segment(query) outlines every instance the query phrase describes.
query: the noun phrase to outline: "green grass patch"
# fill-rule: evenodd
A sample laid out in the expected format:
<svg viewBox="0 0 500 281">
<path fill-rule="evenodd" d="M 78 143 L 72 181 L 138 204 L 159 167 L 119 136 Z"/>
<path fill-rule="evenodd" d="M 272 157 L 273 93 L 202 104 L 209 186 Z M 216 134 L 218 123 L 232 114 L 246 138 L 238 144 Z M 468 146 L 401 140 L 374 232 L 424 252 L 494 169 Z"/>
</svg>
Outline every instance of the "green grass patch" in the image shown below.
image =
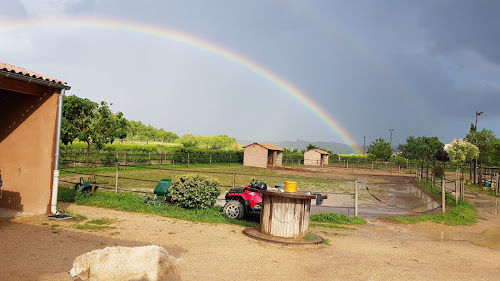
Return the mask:
<svg viewBox="0 0 500 281">
<path fill-rule="evenodd" d="M 231 219 L 224 215 L 220 206 L 215 206 L 211 208 L 203 209 L 185 209 L 181 207 L 173 205 L 168 205 L 162 206 L 145 204 L 142 200 L 128 193 L 117 193 L 104 191 L 100 191 L 92 196 L 86 197 L 79 194 L 75 197 L 76 204 L 81 205 L 100 207 L 113 209 L 123 211 L 152 214 L 173 218 L 196 222 L 217 223 L 224 223 L 240 225 L 250 227 L 254 227 L 259 224 L 242 220 Z"/>
<path fill-rule="evenodd" d="M 467 183 L 466 188 L 482 194 L 488 194 L 486 195 L 496 196 L 495 190 L 493 190 L 490 188 L 486 188 L 478 184 L 468 184 Z"/>
<path fill-rule="evenodd" d="M 74 202 L 76 194 L 76 191 L 72 188 L 60 188 L 58 189 L 58 193 L 57 200 L 60 202 L 67 202 L 71 203 Z"/>
<path fill-rule="evenodd" d="M 70 215 L 72 216 L 74 221 L 77 222 L 84 221 L 88 219 L 86 216 L 75 213 L 67 210 L 64 210 L 60 212 L 64 214 Z M 60 187 L 59 191 L 61 189 Z"/>
<path fill-rule="evenodd" d="M 366 224 L 366 220 L 360 217 L 355 217 L 349 218 L 345 215 L 343 214 L 329 213 L 315 213 L 317 214 L 312 214 L 310 217 L 310 221 L 313 222 L 317 222 L 335 224 L 351 224 L 362 225 Z"/>
<path fill-rule="evenodd" d="M 477 210 L 474 205 L 466 201 L 459 200 L 457 205 L 455 202 L 455 197 L 449 193 L 445 193 L 445 201 L 448 206 L 453 206 L 449 210 L 444 213 L 437 215 L 431 215 L 412 217 L 387 217 L 387 219 L 405 223 L 433 222 L 437 223 L 441 223 L 447 225 L 469 225 L 473 224 L 477 222 Z M 439 198 L 441 198 L 441 187 L 433 187 L 432 189 L 430 184 L 420 184 L 422 188 L 426 189 Z"/>
<path fill-rule="evenodd" d="M 323 222 L 311 222 L 308 224 L 312 227 L 323 227 L 328 228 L 345 229 L 355 229 L 355 228 L 339 224 L 335 223 Z"/>
<path fill-rule="evenodd" d="M 114 222 L 116 220 L 112 219 L 105 218 L 101 219 L 97 219 L 91 220 L 87 222 L 88 224 L 101 225 L 108 225 Z"/>
<path fill-rule="evenodd" d="M 76 229 L 85 230 L 97 230 L 112 229 L 117 228 L 112 226 L 106 225 L 99 225 L 91 224 L 85 223 L 87 224 L 78 224 L 74 226 Z"/>
<path fill-rule="evenodd" d="M 301 177 L 288 174 L 283 174 L 283 171 L 258 168 L 239 165 L 230 166 L 216 165 L 211 166 L 202 164 L 185 167 L 177 167 L 174 165 L 144 165 L 140 167 L 127 167 L 125 172 L 121 166 L 119 173 L 118 188 L 121 189 L 142 190 L 152 193 L 158 181 L 165 178 L 170 179 L 176 176 L 188 173 L 193 173 L 204 174 L 212 176 L 219 180 L 222 192 L 226 192 L 233 185 L 233 170 L 235 173 L 235 186 L 242 187 L 249 183 L 254 178 L 259 178 L 269 186 L 273 186 L 277 183 L 281 184 L 285 181 L 297 181 L 299 184 L 299 191 L 332 192 L 352 192 L 353 189 L 351 181 L 328 178 L 322 179 L 315 177 Z M 96 178 L 97 182 L 109 182 L 106 184 L 99 184 L 99 186 L 104 187 L 114 188 L 116 171 L 114 167 L 98 167 L 96 170 Z M 79 182 L 80 176 L 87 180 L 89 171 L 84 167 L 76 167 L 76 173 L 65 172 L 61 172 L 61 180 L 67 181 L 59 183 L 61 187 L 74 188 L 74 184 L 66 182 Z M 71 202 L 72 194 L 69 194 L 65 202 Z M 67 170 L 74 171 L 74 167 L 67 168 Z"/>
<path fill-rule="evenodd" d="M 309 240 L 308 241 L 317 239 L 317 236 L 311 233 L 308 233 L 305 238 L 305 240 Z"/>
</svg>

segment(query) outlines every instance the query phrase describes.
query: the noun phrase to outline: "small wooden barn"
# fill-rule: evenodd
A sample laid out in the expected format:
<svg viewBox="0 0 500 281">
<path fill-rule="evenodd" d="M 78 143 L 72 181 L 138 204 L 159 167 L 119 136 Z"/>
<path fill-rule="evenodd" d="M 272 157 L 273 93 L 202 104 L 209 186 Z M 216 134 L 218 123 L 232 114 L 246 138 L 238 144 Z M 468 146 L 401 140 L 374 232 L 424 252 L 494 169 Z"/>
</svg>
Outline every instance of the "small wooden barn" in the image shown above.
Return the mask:
<svg viewBox="0 0 500 281">
<path fill-rule="evenodd" d="M 59 149 L 59 136 L 58 132 L 60 127 L 62 100 L 65 90 L 71 88 L 64 82 L 12 65 L 0 62 L 0 172 L 3 184 L 0 188 L 0 208 L 42 214 L 55 211 L 59 171 L 57 166 Z"/>
<path fill-rule="evenodd" d="M 244 147 L 244 166 L 248 166 L 266 168 L 270 166 L 282 166 L 283 149 L 274 145 L 269 144 L 257 143 L 253 143 Z"/>
<path fill-rule="evenodd" d="M 319 166 L 328 165 L 329 157 L 329 153 L 325 151 L 318 149 L 310 149 L 304 153 L 304 165 Z"/>
</svg>

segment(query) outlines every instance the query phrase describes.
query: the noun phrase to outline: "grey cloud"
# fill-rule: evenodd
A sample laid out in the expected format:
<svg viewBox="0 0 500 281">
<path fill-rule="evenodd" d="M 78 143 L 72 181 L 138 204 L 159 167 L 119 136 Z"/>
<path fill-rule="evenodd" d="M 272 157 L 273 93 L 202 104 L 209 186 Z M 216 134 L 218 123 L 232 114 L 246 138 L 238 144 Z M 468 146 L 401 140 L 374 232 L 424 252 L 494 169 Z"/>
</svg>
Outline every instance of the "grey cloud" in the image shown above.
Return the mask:
<svg viewBox="0 0 500 281">
<path fill-rule="evenodd" d="M 449 0 L 447 1 L 428 1 L 427 5 L 423 5 L 420 21 L 421 26 L 425 29 L 429 37 L 434 43 L 434 50 L 439 53 L 446 53 L 457 50 L 464 49 L 474 50 L 486 58 L 500 65 L 500 42 L 499 38 L 500 22 L 500 17 L 497 15 L 500 10 L 500 2 L 492 0 L 477 1 L 457 0 Z"/>
<path fill-rule="evenodd" d="M 14 18 L 23 18 L 27 16 L 27 13 L 23 5 L 20 0 L 0 0 L 0 20 Z"/>
</svg>

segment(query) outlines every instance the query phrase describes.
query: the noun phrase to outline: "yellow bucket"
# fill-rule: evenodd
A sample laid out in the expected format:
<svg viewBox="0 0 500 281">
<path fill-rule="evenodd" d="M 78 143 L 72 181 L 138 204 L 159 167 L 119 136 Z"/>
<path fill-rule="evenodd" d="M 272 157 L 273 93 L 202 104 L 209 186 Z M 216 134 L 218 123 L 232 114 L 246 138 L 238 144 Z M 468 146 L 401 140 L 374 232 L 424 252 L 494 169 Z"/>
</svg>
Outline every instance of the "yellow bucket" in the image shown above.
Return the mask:
<svg viewBox="0 0 500 281">
<path fill-rule="evenodd" d="M 287 192 L 291 192 L 295 193 L 297 190 L 297 184 L 299 183 L 295 182 L 292 182 L 286 181 L 284 182 L 285 184 L 284 191 Z"/>
</svg>

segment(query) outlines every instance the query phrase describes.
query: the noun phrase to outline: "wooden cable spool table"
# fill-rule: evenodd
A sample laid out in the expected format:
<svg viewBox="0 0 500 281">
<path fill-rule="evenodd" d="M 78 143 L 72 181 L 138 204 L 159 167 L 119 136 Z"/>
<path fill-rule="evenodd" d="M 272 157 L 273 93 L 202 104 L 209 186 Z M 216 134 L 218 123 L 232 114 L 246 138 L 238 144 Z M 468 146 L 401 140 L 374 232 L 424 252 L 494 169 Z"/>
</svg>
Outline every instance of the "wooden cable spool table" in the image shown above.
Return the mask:
<svg viewBox="0 0 500 281">
<path fill-rule="evenodd" d="M 312 199 L 316 199 L 315 195 L 299 193 L 285 192 L 265 190 L 261 190 L 249 188 L 250 191 L 262 194 L 262 207 L 260 219 L 260 225 L 259 232 L 265 235 L 284 238 L 300 239 L 304 239 L 308 233 L 309 225 L 310 208 Z M 327 195 L 322 195 L 322 199 L 327 199 Z"/>
</svg>

